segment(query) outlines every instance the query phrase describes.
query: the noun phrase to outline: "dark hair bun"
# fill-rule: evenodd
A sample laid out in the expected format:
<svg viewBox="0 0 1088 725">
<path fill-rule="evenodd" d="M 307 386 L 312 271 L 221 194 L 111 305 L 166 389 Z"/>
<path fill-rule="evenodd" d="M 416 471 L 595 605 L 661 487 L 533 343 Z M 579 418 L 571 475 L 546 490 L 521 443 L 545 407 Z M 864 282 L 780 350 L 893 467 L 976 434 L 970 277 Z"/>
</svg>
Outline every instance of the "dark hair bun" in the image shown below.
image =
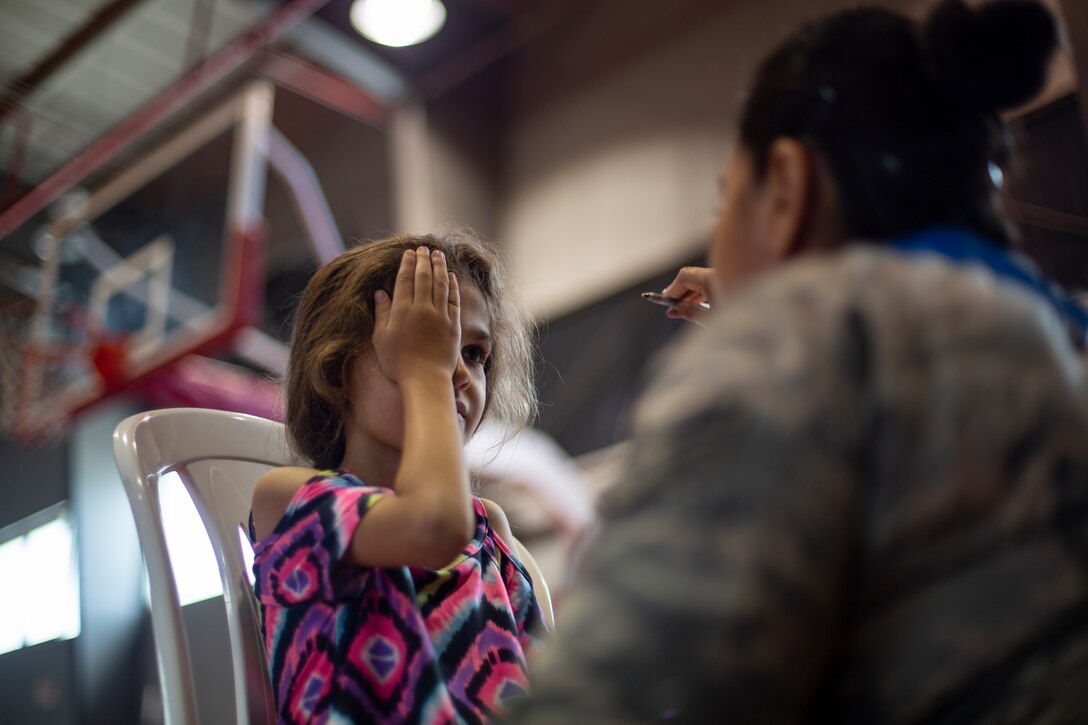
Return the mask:
<svg viewBox="0 0 1088 725">
<path fill-rule="evenodd" d="M 1036 0 L 1000 0 L 975 8 L 968 7 L 962 0 L 944 0 L 931 14 L 924 28 L 924 43 L 936 80 L 955 98 L 986 111 L 998 111 L 1016 107 L 1028 101 L 1040 91 L 1044 83 L 1050 59 L 1058 44 L 1058 30 L 1055 17 Z"/>
</svg>

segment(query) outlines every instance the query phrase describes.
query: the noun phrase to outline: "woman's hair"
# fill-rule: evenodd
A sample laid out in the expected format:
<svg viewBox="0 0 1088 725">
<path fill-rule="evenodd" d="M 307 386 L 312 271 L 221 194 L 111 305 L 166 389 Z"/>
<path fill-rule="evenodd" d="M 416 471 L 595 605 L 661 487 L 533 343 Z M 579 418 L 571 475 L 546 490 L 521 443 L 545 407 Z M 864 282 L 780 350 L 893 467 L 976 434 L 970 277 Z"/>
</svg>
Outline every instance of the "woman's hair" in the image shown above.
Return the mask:
<svg viewBox="0 0 1088 725">
<path fill-rule="evenodd" d="M 391 295 L 404 251 L 422 246 L 445 253 L 448 269 L 457 275 L 460 285 L 474 284 L 483 296 L 490 318 L 492 349 L 485 369 L 488 383 L 484 414 L 514 432 L 526 424 L 536 411 L 528 317 L 507 286 L 506 274 L 495 251 L 466 230 L 453 230 L 433 235 L 397 236 L 355 246 L 320 268 L 309 281 L 296 311 L 285 388 L 285 417 L 289 436 L 296 451 L 318 468 L 331 468 L 341 464 L 345 451 L 344 418 L 347 412 L 346 383 L 351 364 L 360 353 L 368 350 L 373 332 L 373 294 L 381 288 Z"/>
<path fill-rule="evenodd" d="M 876 241 L 935 225 L 959 225 L 1007 246 L 1014 236 L 999 210 L 994 173 L 1008 162 L 1010 142 L 998 112 L 1023 104 L 1039 92 L 1058 38 L 1054 17 L 1036 1 L 1000 0 L 972 10 L 960 0 L 943 0 L 923 24 L 883 9 L 867 8 L 844 11 L 804 27 L 761 64 L 741 118 L 740 145 L 753 156 L 758 178 L 765 174 L 769 149 L 777 137 L 792 137 L 805 143 L 826 162 L 841 199 L 846 234 Z"/>
</svg>

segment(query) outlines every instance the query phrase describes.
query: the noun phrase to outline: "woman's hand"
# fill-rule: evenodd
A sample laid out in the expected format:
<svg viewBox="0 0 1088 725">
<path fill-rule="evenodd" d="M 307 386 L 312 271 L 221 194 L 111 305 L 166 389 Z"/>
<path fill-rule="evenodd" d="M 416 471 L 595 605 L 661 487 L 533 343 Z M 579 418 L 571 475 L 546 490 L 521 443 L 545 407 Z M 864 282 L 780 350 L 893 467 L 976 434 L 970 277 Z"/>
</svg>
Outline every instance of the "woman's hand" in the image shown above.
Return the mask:
<svg viewBox="0 0 1088 725">
<path fill-rule="evenodd" d="M 711 303 L 711 286 L 714 273 L 713 268 L 691 267 L 683 267 L 672 282 L 662 291 L 664 295 L 680 301 L 667 309 L 666 315 L 672 318 L 682 318 L 702 325 L 709 311 L 700 305 L 704 302 Z"/>
<path fill-rule="evenodd" d="M 375 323 L 373 337 L 373 347 L 381 368 L 390 379 L 402 382 L 408 377 L 438 373 L 447 378 L 452 377 L 460 352 L 460 327 L 459 292 L 455 276 L 447 271 L 445 256 L 442 252 L 421 248 L 404 252 L 391 300 L 383 289 L 375 293 Z"/>
</svg>

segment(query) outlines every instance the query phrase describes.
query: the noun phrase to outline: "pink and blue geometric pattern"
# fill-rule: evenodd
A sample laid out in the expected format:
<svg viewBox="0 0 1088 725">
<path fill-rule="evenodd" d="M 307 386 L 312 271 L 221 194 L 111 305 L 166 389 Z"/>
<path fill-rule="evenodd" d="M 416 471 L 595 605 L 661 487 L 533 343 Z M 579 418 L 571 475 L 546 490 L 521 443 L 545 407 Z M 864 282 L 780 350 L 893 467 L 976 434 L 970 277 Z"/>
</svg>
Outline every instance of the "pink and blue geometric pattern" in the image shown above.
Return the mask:
<svg viewBox="0 0 1088 725">
<path fill-rule="evenodd" d="M 395 495 L 391 490 L 366 486 L 347 471 L 329 471 L 310 481 L 298 491 L 274 532 L 254 545 L 255 590 L 260 604 L 270 670 L 281 723 L 359 722 L 392 723 L 482 723 L 502 711 L 504 703 L 527 692 L 526 656 L 545 629 L 528 574 L 489 525 L 483 505 L 474 499 L 478 530 L 472 541 L 450 567 L 440 570 L 404 567 L 385 569 L 352 566 L 341 561 L 358 524 L 370 507 L 384 496 Z"/>
</svg>

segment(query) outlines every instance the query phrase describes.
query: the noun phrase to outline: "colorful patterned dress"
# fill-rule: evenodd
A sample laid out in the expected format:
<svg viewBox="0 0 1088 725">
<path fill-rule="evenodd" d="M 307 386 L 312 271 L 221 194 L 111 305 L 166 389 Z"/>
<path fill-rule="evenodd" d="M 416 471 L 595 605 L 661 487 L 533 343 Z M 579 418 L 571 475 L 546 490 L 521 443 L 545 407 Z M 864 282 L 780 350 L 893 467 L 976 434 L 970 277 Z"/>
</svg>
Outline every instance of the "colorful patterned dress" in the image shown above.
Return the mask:
<svg viewBox="0 0 1088 725">
<path fill-rule="evenodd" d="M 508 700 L 527 690 L 526 655 L 545 628 L 528 573 L 490 526 L 482 503 L 474 498 L 477 527 L 473 540 L 448 567 L 438 570 L 410 567 L 386 568 L 361 567 L 341 562 L 361 518 L 381 498 L 394 494 L 390 489 L 367 486 L 347 471 L 328 471 L 306 483 L 295 495 L 274 532 L 254 545 L 255 592 L 261 605 L 263 631 L 280 723 L 474 723 L 488 721 Z"/>
</svg>

